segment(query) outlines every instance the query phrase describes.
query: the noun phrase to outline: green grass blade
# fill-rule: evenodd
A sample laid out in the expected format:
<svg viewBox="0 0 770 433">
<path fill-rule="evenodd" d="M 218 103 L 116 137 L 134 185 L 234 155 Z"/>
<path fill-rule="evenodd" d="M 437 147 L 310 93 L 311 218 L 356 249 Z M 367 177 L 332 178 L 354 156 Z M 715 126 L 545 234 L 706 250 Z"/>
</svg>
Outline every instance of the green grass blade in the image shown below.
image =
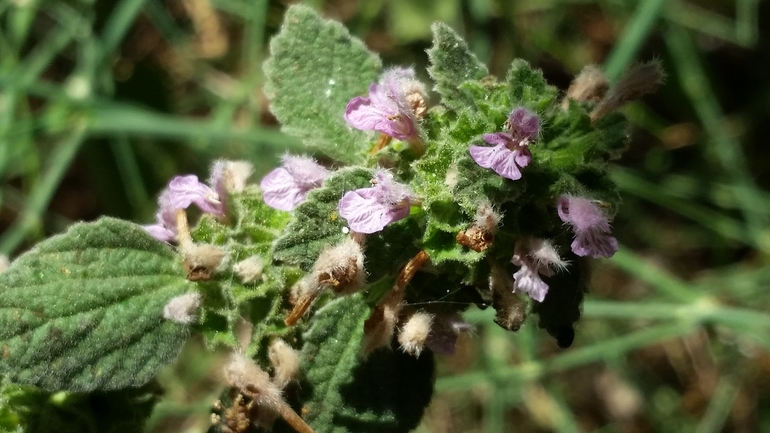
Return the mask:
<svg viewBox="0 0 770 433">
<path fill-rule="evenodd" d="M 712 90 L 696 49 L 686 31 L 677 26 L 669 25 L 665 32 L 665 40 L 676 70 L 676 74 L 682 87 L 689 98 L 706 132 L 707 155 L 727 173 L 735 184 L 743 187 L 736 194 L 736 201 L 740 203 L 752 237 L 758 238 L 768 223 L 768 214 L 757 210 L 754 204 L 762 198 L 756 193 L 757 189 L 747 168 L 747 164 L 739 142 L 732 137 L 727 128 L 720 105 Z"/>
<path fill-rule="evenodd" d="M 147 0 L 121 0 L 117 5 L 108 19 L 104 27 L 101 37 L 101 48 L 103 60 L 108 60 L 112 53 L 116 50 L 145 4 Z"/>
<path fill-rule="evenodd" d="M 40 225 L 42 216 L 61 180 L 84 140 L 86 130 L 83 126 L 71 132 L 69 136 L 62 140 L 48 158 L 49 164 L 33 189 L 27 202 L 27 206 L 23 212 L 5 233 L 0 237 L 0 253 L 9 255 L 17 248 L 30 232 Z"/>
<path fill-rule="evenodd" d="M 285 150 L 296 149 L 300 147 L 298 141 L 275 130 L 256 128 L 241 130 L 228 126 L 219 127 L 208 120 L 187 119 L 154 112 L 132 106 L 113 103 L 104 103 L 92 108 L 89 114 L 89 132 L 103 135 L 126 134 L 163 138 L 168 138 L 187 141 L 188 145 L 199 150 L 207 150 L 211 146 L 196 144 L 196 140 L 214 140 L 214 145 L 221 146 L 221 140 L 241 141 L 254 144 L 261 144 L 276 150 Z"/>
<path fill-rule="evenodd" d="M 739 387 L 735 386 L 732 378 L 728 376 L 722 378 L 716 388 L 706 411 L 696 429 L 694 433 L 718 433 L 722 431 L 727 421 L 735 401 L 740 391 Z"/>
<path fill-rule="evenodd" d="M 617 80 L 625 69 L 631 64 L 640 48 L 652 30 L 661 13 L 666 2 L 665 0 L 643 0 L 640 3 L 625 31 L 613 49 L 605 63 L 604 70 L 611 81 Z"/>
<path fill-rule="evenodd" d="M 693 302 L 700 296 L 687 283 L 683 282 L 661 269 L 645 260 L 637 254 L 629 249 L 621 246 L 619 250 L 610 260 L 613 265 L 634 277 L 644 282 L 649 284 L 662 294 L 670 298 L 686 302 Z"/>
</svg>

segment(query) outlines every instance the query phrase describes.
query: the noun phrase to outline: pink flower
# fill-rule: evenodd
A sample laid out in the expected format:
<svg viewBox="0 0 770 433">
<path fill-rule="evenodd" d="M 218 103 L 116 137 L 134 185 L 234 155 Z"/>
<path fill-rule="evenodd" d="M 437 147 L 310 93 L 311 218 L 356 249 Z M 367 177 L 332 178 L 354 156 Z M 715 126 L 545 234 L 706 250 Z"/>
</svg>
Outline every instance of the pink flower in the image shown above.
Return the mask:
<svg viewBox="0 0 770 433">
<path fill-rule="evenodd" d="M 610 257 L 619 249 L 617 239 L 609 235 L 610 227 L 608 220 L 593 200 L 581 197 L 563 195 L 558 199 L 557 206 L 558 215 L 562 221 L 571 225 L 575 233 L 575 238 L 571 245 L 572 250 L 577 256 Z"/>
<path fill-rule="evenodd" d="M 372 83 L 369 88 L 369 97 L 356 97 L 349 102 L 345 111 L 345 119 L 352 127 L 362 130 L 375 130 L 402 141 L 406 141 L 417 136 L 417 118 L 425 109 L 425 91 L 422 84 L 416 80 L 414 70 L 410 68 L 391 68 L 384 73 L 379 83 Z"/>
<path fill-rule="evenodd" d="M 194 203 L 203 212 L 220 216 L 224 216 L 224 208 L 218 194 L 210 187 L 200 182 L 195 175 L 175 176 L 159 197 L 159 209 L 156 215 L 156 223 L 142 227 L 158 240 L 165 241 L 172 241 L 177 235 L 176 223 L 176 211 L 180 209 L 186 209 Z"/>
<path fill-rule="evenodd" d="M 312 158 L 286 155 L 282 159 L 282 166 L 268 173 L 262 180 L 260 185 L 263 191 L 263 198 L 266 204 L 276 209 L 290 211 L 305 200 L 307 195 L 310 190 L 320 187 L 324 181 L 330 174 L 328 170 L 315 162 Z"/>
<path fill-rule="evenodd" d="M 522 176 L 520 169 L 527 166 L 531 161 L 531 154 L 528 147 L 539 135 L 540 127 L 540 119 L 536 114 L 525 108 L 520 107 L 512 111 L 505 126 L 507 132 L 500 132 L 484 134 L 483 139 L 495 147 L 475 146 L 470 146 L 469 151 L 473 159 L 479 166 L 491 169 L 501 176 L 513 180 L 519 180 Z"/>
<path fill-rule="evenodd" d="M 355 232 L 369 234 L 381 231 L 390 223 L 403 219 L 409 215 L 412 193 L 403 185 L 395 181 L 391 173 L 387 171 L 382 170 L 377 172 L 372 187 L 359 189 L 345 193 L 338 205 L 339 214 L 347 221 L 349 228 Z"/>
<path fill-rule="evenodd" d="M 524 238 L 518 240 L 514 247 L 514 252 L 511 262 L 521 268 L 513 275 L 514 281 L 513 291 L 527 293 L 534 301 L 543 302 L 550 287 L 542 280 L 541 276 L 552 276 L 555 270 L 566 269 L 567 263 L 561 259 L 557 251 L 549 241 L 537 238 Z"/>
</svg>

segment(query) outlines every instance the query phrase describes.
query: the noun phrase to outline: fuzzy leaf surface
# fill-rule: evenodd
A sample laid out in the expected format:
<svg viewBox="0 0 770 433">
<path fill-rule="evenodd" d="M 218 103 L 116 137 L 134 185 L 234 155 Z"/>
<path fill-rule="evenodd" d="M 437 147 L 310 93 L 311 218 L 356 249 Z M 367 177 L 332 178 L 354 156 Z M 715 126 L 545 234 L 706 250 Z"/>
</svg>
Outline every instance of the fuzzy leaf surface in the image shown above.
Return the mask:
<svg viewBox="0 0 770 433">
<path fill-rule="evenodd" d="M 271 101 L 271 110 L 282 125 L 283 131 L 300 138 L 308 145 L 339 161 L 350 164 L 364 163 L 371 138 L 367 133 L 353 129 L 344 120 L 345 107 L 353 97 L 368 94 L 368 86 L 376 80 L 381 70 L 381 61 L 377 55 L 369 51 L 361 41 L 351 35 L 340 23 L 323 19 L 307 6 L 292 6 L 287 10 L 281 32 L 273 38 L 270 44 L 271 58 L 266 61 L 264 67 L 266 78 L 265 92 Z"/>
<path fill-rule="evenodd" d="M 408 432 L 417 426 L 432 395 L 434 367 L 432 352 L 426 350 L 420 358 L 415 358 L 400 351 L 381 349 L 374 352 L 364 359 L 360 354 L 363 336 L 363 324 L 371 312 L 360 294 L 331 301 L 317 312 L 305 336 L 305 343 L 301 356 L 308 384 L 303 384 L 303 388 L 309 395 L 303 405 L 309 409 L 305 418 L 317 433 L 391 433 Z"/>
<path fill-rule="evenodd" d="M 433 33 L 433 46 L 427 51 L 429 56 L 430 64 L 428 71 L 430 75 L 436 83 L 435 89 L 442 97 L 442 103 L 451 109 L 458 110 L 474 103 L 468 94 L 458 87 L 462 83 L 469 80 L 479 80 L 485 77 L 488 73 L 486 66 L 478 60 L 474 54 L 470 51 L 467 44 L 457 33 L 444 23 L 434 23 L 431 28 Z"/>
<path fill-rule="evenodd" d="M 168 300 L 193 289 L 177 256 L 167 245 L 154 239 L 137 225 L 112 218 L 102 218 L 96 222 L 75 224 L 64 234 L 50 238 L 17 259 L 6 272 L 0 274 L 0 372 L 14 383 L 35 385 L 47 390 L 89 391 L 118 389 L 139 386 L 150 380 L 159 368 L 175 359 L 188 335 L 188 327 L 163 319 L 163 309 Z"/>
</svg>

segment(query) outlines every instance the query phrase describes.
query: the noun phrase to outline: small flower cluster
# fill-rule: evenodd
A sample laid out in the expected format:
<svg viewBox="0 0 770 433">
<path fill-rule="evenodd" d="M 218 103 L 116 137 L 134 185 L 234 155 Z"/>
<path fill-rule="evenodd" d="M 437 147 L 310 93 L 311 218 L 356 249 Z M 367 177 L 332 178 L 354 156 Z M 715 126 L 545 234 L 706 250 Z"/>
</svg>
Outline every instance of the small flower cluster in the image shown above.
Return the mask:
<svg viewBox="0 0 770 433">
<path fill-rule="evenodd" d="M 369 187 L 343 191 L 336 208 L 351 230 L 350 236 L 338 245 L 330 245 L 321 251 L 312 269 L 293 287 L 293 310 L 285 321 L 290 326 L 300 319 L 323 289 L 330 288 L 339 295 L 354 293 L 364 287 L 367 275 L 364 265 L 366 235 L 382 232 L 389 224 L 409 217 L 412 205 L 421 202 L 407 186 L 397 181 L 390 170 L 376 169 Z M 453 353 L 457 335 L 470 329 L 457 315 L 435 314 L 420 310 L 402 311 L 406 285 L 417 268 L 430 259 L 424 250 L 400 271 L 399 282 L 377 307 L 367 325 L 364 353 L 390 344 L 396 332 L 403 350 L 418 357 L 425 346 L 438 353 Z M 393 68 L 386 71 L 379 81 L 370 85 L 368 96 L 354 97 L 345 108 L 344 119 L 354 129 L 378 131 L 385 145 L 394 139 L 422 145 L 420 123 L 426 111 L 426 91 L 411 68 Z M 186 240 L 176 212 L 194 204 L 202 211 L 226 220 L 228 192 L 243 189 L 250 170 L 235 163 L 219 162 L 214 165 L 208 186 L 193 175 L 175 177 L 160 196 L 156 223 L 144 228 L 159 240 L 179 242 L 184 252 Z M 518 329 L 525 317 L 524 304 L 515 294 L 524 293 L 537 302 L 544 302 L 549 291 L 548 278 L 568 268 L 568 262 L 562 258 L 552 240 L 523 235 L 515 243 L 511 262 L 519 269 L 502 277 L 502 267 L 497 264 L 490 280 L 493 297 L 504 299 L 509 308 L 496 319 L 508 329 Z M 483 140 L 491 146 L 470 145 L 467 151 L 476 164 L 512 181 L 522 179 L 522 170 L 532 162 L 531 146 L 537 142 L 541 134 L 541 117 L 526 107 L 516 107 L 510 113 L 502 131 L 483 134 Z M 333 173 L 311 157 L 284 155 L 280 166 L 262 178 L 260 185 L 264 202 L 275 209 L 290 212 L 305 202 L 311 191 L 322 187 Z M 575 232 L 571 250 L 577 256 L 610 257 L 618 250 L 618 242 L 610 233 L 610 224 L 600 207 L 601 202 L 573 195 L 562 195 L 556 201 L 556 215 Z M 474 251 L 483 252 L 492 246 L 503 221 L 501 209 L 491 202 L 481 200 L 471 226 L 457 234 L 456 241 Z M 165 316 L 180 323 L 191 323 L 201 298 L 188 296 L 173 300 L 164 311 Z M 259 281 L 266 265 L 259 256 L 243 259 L 232 268 L 244 283 Z M 458 180 L 451 181 L 447 172 L 447 185 L 454 188 Z"/>
<path fill-rule="evenodd" d="M 589 256 L 594 258 L 603 257 L 611 257 L 618 249 L 618 243 L 616 239 L 609 235 L 610 227 L 607 218 L 601 211 L 596 202 L 586 198 L 564 195 L 559 198 L 557 204 L 557 211 L 560 218 L 565 224 L 571 225 L 575 234 L 575 238 L 571 245 L 572 252 L 581 257 Z M 541 276 L 551 277 L 554 272 L 567 269 L 567 263 L 561 259 L 555 247 L 548 240 L 532 238 L 519 239 L 514 248 L 514 254 L 511 262 L 521 268 L 514 275 L 514 291 L 527 293 L 533 300 L 540 302 L 544 300 L 549 288 Z"/>
<path fill-rule="evenodd" d="M 395 180 L 390 172 L 385 170 L 378 170 L 372 180 L 372 187 L 358 189 L 346 192 L 340 201 L 338 207 L 339 215 L 346 219 L 351 230 L 358 233 L 371 234 L 382 230 L 389 224 L 402 219 L 408 216 L 411 203 L 415 198 L 408 188 Z M 305 157 L 285 156 L 281 167 L 274 170 L 264 177 L 261 183 L 264 199 L 269 206 L 281 210 L 290 211 L 303 202 L 310 190 L 320 187 L 329 175 L 329 171 L 310 158 Z"/>
</svg>

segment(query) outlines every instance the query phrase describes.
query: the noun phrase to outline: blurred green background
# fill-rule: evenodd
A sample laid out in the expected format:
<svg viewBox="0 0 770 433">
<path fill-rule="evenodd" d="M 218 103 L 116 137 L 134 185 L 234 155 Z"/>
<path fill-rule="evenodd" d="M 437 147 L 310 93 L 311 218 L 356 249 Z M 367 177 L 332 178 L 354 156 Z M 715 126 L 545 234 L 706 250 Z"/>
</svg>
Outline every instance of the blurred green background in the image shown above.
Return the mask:
<svg viewBox="0 0 770 433">
<path fill-rule="evenodd" d="M 611 260 L 597 261 L 574 346 L 563 351 L 532 321 L 515 335 L 494 326 L 491 311 L 470 310 L 466 317 L 478 325 L 476 334 L 463 338 L 455 357 L 440 359 L 436 398 L 426 413 L 420 432 L 770 432 L 770 215 L 768 126 L 770 122 L 770 36 L 761 25 L 770 19 L 770 5 L 756 0 L 520 0 L 318 0 L 304 2 L 343 22 L 388 64 L 407 64 L 424 71 L 432 21 L 443 20 L 467 37 L 471 47 L 498 77 L 517 56 L 543 69 L 546 79 L 564 90 L 584 64 L 599 63 L 614 80 L 635 60 L 660 59 L 669 77 L 659 92 L 624 109 L 632 124 L 630 149 L 612 172 L 625 200 L 612 230 L 623 246 Z M 280 133 L 263 94 L 261 64 L 289 2 L 253 0 L 3 0 L 0 11 L 0 253 L 13 256 L 78 220 L 111 215 L 146 223 L 153 219 L 156 193 L 176 173 L 195 173 L 204 178 L 214 158 L 249 159 L 261 177 L 285 150 L 300 150 L 300 143 Z"/>
</svg>

